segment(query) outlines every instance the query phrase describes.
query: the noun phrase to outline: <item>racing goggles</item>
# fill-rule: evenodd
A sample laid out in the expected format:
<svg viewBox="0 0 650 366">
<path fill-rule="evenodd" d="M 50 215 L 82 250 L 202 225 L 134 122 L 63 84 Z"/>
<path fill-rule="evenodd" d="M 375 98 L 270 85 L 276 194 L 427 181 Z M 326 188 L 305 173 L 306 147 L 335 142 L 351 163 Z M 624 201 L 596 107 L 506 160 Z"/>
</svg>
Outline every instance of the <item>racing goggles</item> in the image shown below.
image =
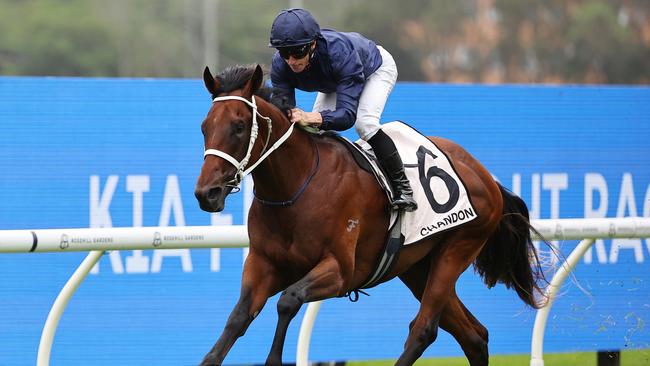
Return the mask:
<svg viewBox="0 0 650 366">
<path fill-rule="evenodd" d="M 297 46 L 285 47 L 281 47 L 277 48 L 282 58 L 288 60 L 291 56 L 297 59 L 301 59 L 305 57 L 309 52 L 311 48 L 312 42 L 306 44 Z"/>
</svg>

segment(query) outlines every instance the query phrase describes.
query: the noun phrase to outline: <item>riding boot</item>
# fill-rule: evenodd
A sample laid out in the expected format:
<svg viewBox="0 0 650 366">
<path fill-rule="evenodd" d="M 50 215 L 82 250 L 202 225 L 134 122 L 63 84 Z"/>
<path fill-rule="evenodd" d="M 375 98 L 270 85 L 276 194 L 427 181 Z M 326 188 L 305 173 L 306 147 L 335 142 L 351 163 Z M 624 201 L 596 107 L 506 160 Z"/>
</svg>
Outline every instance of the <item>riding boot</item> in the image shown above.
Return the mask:
<svg viewBox="0 0 650 366">
<path fill-rule="evenodd" d="M 391 138 L 379 129 L 376 134 L 367 141 L 372 148 L 379 163 L 387 174 L 394 192 L 393 199 L 391 203 L 392 209 L 402 211 L 402 210 L 410 212 L 417 209 L 417 204 L 413 198 L 413 192 L 405 173 L 403 163 Z"/>
</svg>

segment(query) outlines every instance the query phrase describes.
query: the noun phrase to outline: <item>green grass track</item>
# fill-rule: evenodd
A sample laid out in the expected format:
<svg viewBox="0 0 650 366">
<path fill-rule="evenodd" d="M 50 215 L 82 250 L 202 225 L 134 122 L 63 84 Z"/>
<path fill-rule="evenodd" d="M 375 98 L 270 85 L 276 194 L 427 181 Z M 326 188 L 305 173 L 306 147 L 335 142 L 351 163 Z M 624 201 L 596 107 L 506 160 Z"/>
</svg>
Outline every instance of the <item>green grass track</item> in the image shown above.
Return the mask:
<svg viewBox="0 0 650 366">
<path fill-rule="evenodd" d="M 545 354 L 544 359 L 545 366 L 597 366 L 597 352 L 580 352 L 578 353 L 567 353 Z M 627 350 L 621 351 L 621 366 L 650 366 L 650 349 L 642 350 Z M 530 355 L 525 354 L 523 355 L 495 355 L 490 357 L 490 366 L 528 366 L 530 363 Z M 468 361 L 463 357 L 454 357 L 450 358 L 432 358 L 422 359 L 416 362 L 414 366 L 469 366 Z M 348 361 L 346 366 L 389 366 L 394 364 L 395 360 L 378 360 L 374 361 Z"/>
</svg>

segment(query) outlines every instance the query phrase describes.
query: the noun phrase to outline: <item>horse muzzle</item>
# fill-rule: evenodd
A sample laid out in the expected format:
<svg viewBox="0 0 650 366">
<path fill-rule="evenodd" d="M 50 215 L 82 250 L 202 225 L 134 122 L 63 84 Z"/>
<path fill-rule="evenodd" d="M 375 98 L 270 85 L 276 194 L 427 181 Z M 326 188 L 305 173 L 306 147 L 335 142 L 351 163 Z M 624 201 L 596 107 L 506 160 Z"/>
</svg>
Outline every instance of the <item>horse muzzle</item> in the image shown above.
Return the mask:
<svg viewBox="0 0 650 366">
<path fill-rule="evenodd" d="M 223 210 L 225 205 L 225 198 L 232 189 L 231 187 L 219 185 L 214 185 L 212 186 L 197 186 L 195 190 L 195 195 L 201 209 L 208 212 L 219 212 Z"/>
</svg>

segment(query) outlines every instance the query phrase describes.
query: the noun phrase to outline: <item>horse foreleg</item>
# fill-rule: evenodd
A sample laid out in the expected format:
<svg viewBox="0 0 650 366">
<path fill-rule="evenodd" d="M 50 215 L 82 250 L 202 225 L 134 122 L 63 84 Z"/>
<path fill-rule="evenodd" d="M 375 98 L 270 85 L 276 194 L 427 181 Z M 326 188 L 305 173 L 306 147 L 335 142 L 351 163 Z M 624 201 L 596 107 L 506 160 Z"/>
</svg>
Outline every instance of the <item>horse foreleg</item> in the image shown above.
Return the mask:
<svg viewBox="0 0 650 366">
<path fill-rule="evenodd" d="M 333 258 L 328 258 L 320 263 L 315 267 L 303 278 L 287 288 L 280 297 L 277 304 L 278 318 L 276 330 L 271 349 L 266 361 L 266 365 L 281 365 L 283 348 L 288 327 L 290 323 L 305 302 L 310 302 L 332 297 L 338 295 L 343 283 L 343 279 L 340 272 L 338 262 Z"/>
<path fill-rule="evenodd" d="M 250 289 L 243 289 L 239 300 L 235 306 L 228 319 L 224 329 L 221 335 L 216 343 L 204 358 L 200 365 L 203 366 L 212 366 L 221 365 L 226 355 L 234 344 L 237 338 L 244 334 L 246 330 L 254 318 L 254 315 L 251 315 L 249 309 L 251 309 L 251 293 Z"/>
<path fill-rule="evenodd" d="M 200 366 L 208 366 L 221 365 L 227 354 L 237 339 L 245 333 L 251 323 L 261 310 L 266 302 L 268 298 L 279 291 L 279 279 L 272 266 L 255 255 L 251 252 L 247 258 L 244 267 L 240 297 L 229 317 L 221 335 L 216 343 L 202 361 Z"/>
<path fill-rule="evenodd" d="M 457 341 L 460 345 L 469 361 L 471 366 L 483 366 L 488 365 L 489 354 L 488 353 L 488 331 L 466 308 L 454 292 L 452 297 L 444 308 L 440 321 L 440 327 L 451 334 Z"/>
</svg>

